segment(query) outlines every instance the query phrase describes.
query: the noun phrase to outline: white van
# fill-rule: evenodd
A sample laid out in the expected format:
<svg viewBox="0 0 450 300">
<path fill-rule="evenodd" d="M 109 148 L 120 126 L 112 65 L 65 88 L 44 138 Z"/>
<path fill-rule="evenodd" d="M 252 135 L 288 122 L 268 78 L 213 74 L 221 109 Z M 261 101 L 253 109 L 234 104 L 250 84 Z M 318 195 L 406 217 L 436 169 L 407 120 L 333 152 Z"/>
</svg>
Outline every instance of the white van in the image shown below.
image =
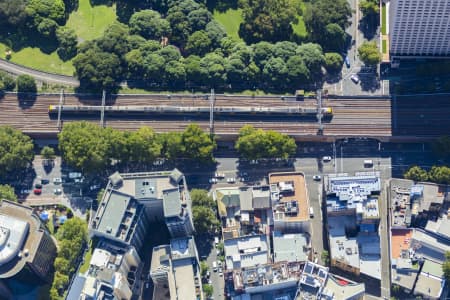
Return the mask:
<svg viewBox="0 0 450 300">
<path fill-rule="evenodd" d="M 214 273 L 215 272 L 217 272 L 217 263 L 215 260 L 212 265 Z"/>
<path fill-rule="evenodd" d="M 314 212 L 313 207 L 310 207 L 309 210 L 310 217 L 313 218 L 314 216 Z"/>
<path fill-rule="evenodd" d="M 373 166 L 373 160 L 364 160 L 363 165 L 364 163 L 364 167 L 368 167 L 366 168 L 371 167 Z"/>
</svg>

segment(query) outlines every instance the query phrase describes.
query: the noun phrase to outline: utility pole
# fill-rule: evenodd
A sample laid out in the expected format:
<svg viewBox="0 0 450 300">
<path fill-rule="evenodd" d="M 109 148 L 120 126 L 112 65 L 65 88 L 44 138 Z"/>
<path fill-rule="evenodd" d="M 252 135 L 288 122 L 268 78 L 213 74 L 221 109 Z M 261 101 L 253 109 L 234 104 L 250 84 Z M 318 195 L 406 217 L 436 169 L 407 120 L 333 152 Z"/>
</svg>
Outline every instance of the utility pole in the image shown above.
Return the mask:
<svg viewBox="0 0 450 300">
<path fill-rule="evenodd" d="M 334 139 L 333 144 L 333 160 L 334 172 L 336 175 L 337 171 L 337 164 L 336 160 L 337 158 L 336 149 L 336 144 Z"/>
<path fill-rule="evenodd" d="M 105 90 L 103 90 L 102 95 L 101 113 L 101 117 L 100 124 L 101 127 L 104 127 L 104 118 L 105 102 L 106 94 Z"/>
<path fill-rule="evenodd" d="M 214 133 L 214 112 L 215 94 L 214 89 L 211 89 L 211 92 L 209 100 L 210 108 L 210 123 L 209 125 L 210 133 L 211 137 Z"/>
<path fill-rule="evenodd" d="M 322 135 L 323 133 L 322 116 L 322 93 L 321 89 L 318 89 L 317 92 L 318 110 L 317 115 L 319 127 L 319 134 Z"/>
<path fill-rule="evenodd" d="M 341 152 L 341 173 L 345 172 L 344 171 L 343 164 L 343 147 L 341 144 L 340 148 Z"/>
<path fill-rule="evenodd" d="M 61 113 L 63 102 L 64 95 L 64 91 L 65 90 L 61 89 L 59 103 L 58 110 L 58 114 L 57 127 L 60 132 L 61 130 Z"/>
</svg>

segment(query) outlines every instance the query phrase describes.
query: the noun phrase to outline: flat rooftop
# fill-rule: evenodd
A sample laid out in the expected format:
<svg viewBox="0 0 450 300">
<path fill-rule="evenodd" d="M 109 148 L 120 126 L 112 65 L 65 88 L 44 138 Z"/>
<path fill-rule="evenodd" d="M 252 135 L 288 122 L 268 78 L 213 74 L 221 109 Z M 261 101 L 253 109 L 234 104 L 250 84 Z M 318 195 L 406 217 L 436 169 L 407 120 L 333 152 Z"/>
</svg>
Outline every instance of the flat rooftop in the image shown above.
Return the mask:
<svg viewBox="0 0 450 300">
<path fill-rule="evenodd" d="M 180 299 L 197 299 L 196 287 L 194 279 L 194 275 L 193 266 L 189 264 L 185 264 L 181 265 L 173 266 L 173 271 L 174 275 L 177 294 L 179 295 Z"/>
<path fill-rule="evenodd" d="M 401 256 L 402 251 L 407 251 L 410 247 L 410 243 L 413 232 L 413 230 L 409 229 L 391 229 L 391 258 L 394 259 L 400 258 Z"/>
<path fill-rule="evenodd" d="M 171 239 L 170 243 L 170 247 L 172 260 L 196 257 L 196 248 L 194 239 L 191 235 L 190 237 L 186 237 L 174 239 Z"/>
<path fill-rule="evenodd" d="M 119 232 L 119 229 L 126 211 L 131 202 L 134 201 L 131 197 L 112 190 L 109 194 L 107 191 L 105 197 L 100 205 L 96 215 L 99 218 L 95 229 L 98 231 L 111 236 L 116 237 Z"/>
<path fill-rule="evenodd" d="M 282 234 L 279 232 L 273 232 L 273 244 L 274 262 L 279 262 L 286 261 L 291 262 L 304 261 L 308 260 L 309 251 L 307 250 L 308 246 L 308 239 L 306 235 L 302 234 Z"/>
<path fill-rule="evenodd" d="M 443 281 L 442 279 L 422 271 L 419 275 L 415 286 L 414 292 L 422 294 L 426 296 L 432 297 L 434 299 L 438 299 L 440 296 L 442 292 L 443 288 Z"/>
<path fill-rule="evenodd" d="M 431 235 L 420 229 L 416 228 L 413 233 L 411 240 L 411 247 L 415 249 L 416 255 L 436 261 L 442 263 L 445 259 L 445 252 L 450 250 L 450 243 L 446 239 Z"/>
<path fill-rule="evenodd" d="M 265 235 L 253 235 L 251 236 L 245 236 L 233 239 L 228 239 L 224 241 L 225 258 L 227 270 L 248 267 L 265 264 L 269 263 L 269 254 L 267 241 Z"/>
<path fill-rule="evenodd" d="M 151 273 L 153 272 L 157 272 L 162 271 L 169 272 L 170 266 L 169 262 L 170 258 L 170 246 L 168 245 L 160 245 L 162 246 L 157 246 L 153 248 L 151 262 Z"/>
<path fill-rule="evenodd" d="M 358 296 L 364 295 L 365 291 L 365 287 L 364 283 L 356 283 L 349 280 L 345 278 L 340 277 L 336 275 L 329 274 L 326 282 L 321 294 L 320 300 L 345 300 L 354 298 L 358 300 Z"/>
<path fill-rule="evenodd" d="M 285 204 L 295 202 L 297 203 L 297 215 L 281 213 L 280 217 L 284 220 L 288 222 L 306 221 L 310 219 L 309 212 L 309 203 L 306 186 L 304 174 L 300 172 L 287 172 L 285 173 L 273 173 L 269 174 L 269 181 L 270 185 L 275 184 L 279 185 L 279 183 L 288 182 L 292 182 L 294 190 L 292 194 L 283 194 L 283 197 L 279 199 L 279 204 Z M 274 213 L 274 218 L 276 218 Z"/>
</svg>

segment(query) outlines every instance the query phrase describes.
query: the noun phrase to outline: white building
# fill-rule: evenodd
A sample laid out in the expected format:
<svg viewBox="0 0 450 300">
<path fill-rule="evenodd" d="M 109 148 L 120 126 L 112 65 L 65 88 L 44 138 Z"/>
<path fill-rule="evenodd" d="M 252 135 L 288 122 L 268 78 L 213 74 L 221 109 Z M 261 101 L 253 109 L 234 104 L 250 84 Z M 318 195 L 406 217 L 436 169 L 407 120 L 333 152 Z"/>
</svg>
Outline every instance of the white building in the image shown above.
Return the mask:
<svg viewBox="0 0 450 300">
<path fill-rule="evenodd" d="M 392 0 L 386 5 L 389 5 L 388 14 L 388 18 L 389 22 L 387 28 L 389 38 L 390 52 L 391 58 L 400 57 L 419 57 L 423 56 L 440 57 L 450 55 L 450 0 Z"/>
</svg>

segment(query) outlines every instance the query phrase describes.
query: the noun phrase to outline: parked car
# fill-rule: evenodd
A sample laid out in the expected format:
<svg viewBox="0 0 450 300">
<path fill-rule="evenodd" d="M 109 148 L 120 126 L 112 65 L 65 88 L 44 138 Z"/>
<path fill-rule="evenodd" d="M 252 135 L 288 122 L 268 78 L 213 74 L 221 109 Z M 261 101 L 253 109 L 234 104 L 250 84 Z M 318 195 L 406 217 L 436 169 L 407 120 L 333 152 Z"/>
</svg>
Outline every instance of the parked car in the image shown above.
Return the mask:
<svg viewBox="0 0 450 300">
<path fill-rule="evenodd" d="M 354 74 L 350 76 L 350 79 L 356 84 L 358 84 L 360 81 L 359 77 L 355 74 Z"/>
<path fill-rule="evenodd" d="M 323 162 L 328 162 L 332 160 L 332 157 L 330 156 L 325 156 L 322 158 Z"/>
<path fill-rule="evenodd" d="M 313 178 L 313 180 L 318 181 L 320 181 L 321 180 L 321 176 L 319 175 L 314 175 Z"/>
<path fill-rule="evenodd" d="M 36 183 L 35 186 L 36 189 L 42 189 L 42 184 L 40 183 Z"/>
<path fill-rule="evenodd" d="M 33 191 L 35 195 L 40 195 L 42 193 L 42 189 L 38 188 L 35 188 Z"/>
<path fill-rule="evenodd" d="M 55 189 L 54 190 L 54 194 L 58 195 L 62 193 L 62 190 L 59 188 Z"/>
<path fill-rule="evenodd" d="M 44 185 L 49 183 L 50 181 L 47 179 L 41 179 L 41 184 L 43 184 Z"/>
<path fill-rule="evenodd" d="M 56 184 L 62 184 L 62 179 L 60 178 L 53 178 L 53 183 Z"/>
<path fill-rule="evenodd" d="M 235 181 L 236 181 L 234 177 L 229 177 L 231 178 L 227 178 L 227 182 L 230 183 L 235 183 Z"/>
<path fill-rule="evenodd" d="M 94 191 L 95 190 L 100 189 L 100 185 L 94 185 L 90 186 L 89 190 L 90 188 L 90 191 Z"/>
<path fill-rule="evenodd" d="M 348 56 L 346 56 L 344 60 L 345 62 L 346 67 L 349 68 L 350 68 L 350 61 Z"/>
<path fill-rule="evenodd" d="M 214 184 L 218 182 L 218 179 L 216 178 L 210 178 L 209 181 L 210 184 Z"/>
<path fill-rule="evenodd" d="M 225 176 L 226 175 L 222 172 L 216 172 L 215 175 L 216 178 L 224 178 Z"/>
<path fill-rule="evenodd" d="M 214 237 L 214 243 L 216 247 L 217 247 L 217 246 L 219 242 L 219 237 L 215 236 L 217 237 Z"/>
</svg>

